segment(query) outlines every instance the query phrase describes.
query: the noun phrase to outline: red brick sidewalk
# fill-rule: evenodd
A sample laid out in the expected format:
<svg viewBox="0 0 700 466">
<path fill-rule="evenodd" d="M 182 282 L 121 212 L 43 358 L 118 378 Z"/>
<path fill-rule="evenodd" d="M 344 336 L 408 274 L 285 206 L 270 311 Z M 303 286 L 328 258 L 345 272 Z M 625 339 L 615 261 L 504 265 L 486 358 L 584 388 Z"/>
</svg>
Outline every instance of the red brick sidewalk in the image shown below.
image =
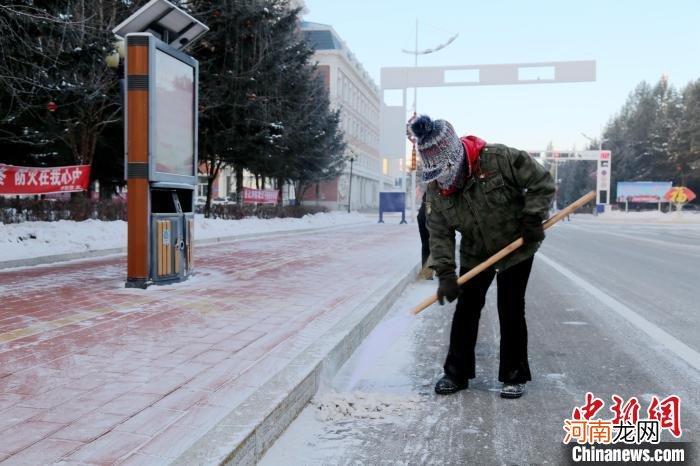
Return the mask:
<svg viewBox="0 0 700 466">
<path fill-rule="evenodd" d="M 0 273 L 0 460 L 5 464 L 139 464 L 162 464 L 174 458 L 317 338 L 376 289 L 383 280 L 420 260 L 416 226 L 371 225 L 210 245 L 196 251 L 197 275 L 184 283 L 141 290 L 125 289 L 125 258 L 107 258 Z"/>
</svg>

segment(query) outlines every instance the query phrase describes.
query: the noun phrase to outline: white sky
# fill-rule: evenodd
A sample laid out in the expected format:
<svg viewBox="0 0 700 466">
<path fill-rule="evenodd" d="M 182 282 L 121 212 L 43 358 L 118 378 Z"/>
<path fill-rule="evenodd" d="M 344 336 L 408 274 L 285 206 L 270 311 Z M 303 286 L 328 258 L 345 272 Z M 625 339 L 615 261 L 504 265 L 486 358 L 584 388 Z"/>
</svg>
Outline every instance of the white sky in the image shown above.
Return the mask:
<svg viewBox="0 0 700 466">
<path fill-rule="evenodd" d="M 551 140 L 557 149 L 583 148 L 588 142 L 580 133 L 598 137 L 609 118 L 618 111 L 634 87 L 643 80 L 655 83 L 665 73 L 669 73 L 672 84 L 679 88 L 700 77 L 700 69 L 697 49 L 700 44 L 700 0 L 671 0 L 664 2 L 641 0 L 540 1 L 494 0 L 487 2 L 462 1 L 374 0 L 306 0 L 306 20 L 332 25 L 378 85 L 380 68 L 384 66 L 413 66 L 413 56 L 402 53 L 400 49 L 414 49 L 416 17 L 419 21 L 419 49 L 432 48 L 444 42 L 454 33 L 460 33 L 455 42 L 437 53 L 419 58 L 419 66 L 514 63 L 572 60 L 597 60 L 597 81 L 589 83 L 463 87 L 420 89 L 418 95 L 418 112 L 450 120 L 459 134 L 475 134 L 490 142 L 498 142 L 525 149 L 543 149 Z M 411 91 L 408 105 L 413 106 Z"/>
</svg>

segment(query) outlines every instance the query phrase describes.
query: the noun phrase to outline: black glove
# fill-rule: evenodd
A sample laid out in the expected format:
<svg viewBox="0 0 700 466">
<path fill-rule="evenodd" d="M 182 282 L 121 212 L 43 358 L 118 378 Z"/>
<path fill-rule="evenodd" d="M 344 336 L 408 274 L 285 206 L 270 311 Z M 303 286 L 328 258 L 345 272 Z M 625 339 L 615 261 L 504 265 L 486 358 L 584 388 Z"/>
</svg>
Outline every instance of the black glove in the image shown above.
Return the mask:
<svg viewBox="0 0 700 466">
<path fill-rule="evenodd" d="M 443 305 L 446 298 L 448 302 L 454 301 L 459 295 L 461 291 L 460 287 L 457 283 L 457 279 L 454 274 L 439 278 L 439 286 L 437 292 L 437 297 L 440 304 Z"/>
<path fill-rule="evenodd" d="M 544 240 L 545 236 L 542 223 L 539 217 L 534 215 L 524 215 L 522 223 L 522 237 L 525 244 L 537 243 Z"/>
</svg>

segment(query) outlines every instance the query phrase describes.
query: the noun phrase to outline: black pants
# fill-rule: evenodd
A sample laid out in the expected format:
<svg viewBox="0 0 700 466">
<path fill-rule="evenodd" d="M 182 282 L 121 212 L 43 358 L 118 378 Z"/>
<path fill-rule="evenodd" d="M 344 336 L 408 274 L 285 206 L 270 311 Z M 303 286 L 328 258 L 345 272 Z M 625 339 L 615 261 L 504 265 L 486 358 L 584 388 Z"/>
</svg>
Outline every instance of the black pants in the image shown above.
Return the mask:
<svg viewBox="0 0 700 466">
<path fill-rule="evenodd" d="M 427 227 L 427 218 L 425 210 L 425 202 L 423 201 L 419 209 L 417 216 L 417 220 L 421 242 L 421 246 L 422 266 L 425 266 L 427 260 L 430 254 L 429 243 L 429 231 Z"/>
<path fill-rule="evenodd" d="M 527 355 L 527 330 L 525 316 L 525 292 L 533 261 L 532 257 L 497 274 L 497 304 L 501 333 L 500 349 L 499 381 L 506 383 L 523 383 L 531 379 Z M 475 348 L 481 311 L 485 303 L 486 293 L 496 273 L 492 268 L 478 275 L 462 286 L 462 292 L 458 300 L 453 319 L 450 340 L 450 345 L 444 368 L 446 374 L 459 379 L 475 378 Z M 467 273 L 467 269 L 462 269 L 461 274 Z"/>
</svg>

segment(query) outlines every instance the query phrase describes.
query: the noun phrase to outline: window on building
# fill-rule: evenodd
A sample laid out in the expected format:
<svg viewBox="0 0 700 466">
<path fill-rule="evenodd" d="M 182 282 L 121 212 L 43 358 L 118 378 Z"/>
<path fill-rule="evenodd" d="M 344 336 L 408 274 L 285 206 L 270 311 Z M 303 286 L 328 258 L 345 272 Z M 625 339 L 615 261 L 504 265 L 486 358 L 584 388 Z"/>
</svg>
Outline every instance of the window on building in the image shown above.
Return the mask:
<svg viewBox="0 0 700 466">
<path fill-rule="evenodd" d="M 205 174 L 204 176 L 200 175 L 199 175 L 197 179 L 197 197 L 206 197 L 208 192 L 208 178 Z"/>
<path fill-rule="evenodd" d="M 228 196 L 232 193 L 235 192 L 235 176 L 230 175 L 226 175 L 226 196 Z"/>
</svg>

